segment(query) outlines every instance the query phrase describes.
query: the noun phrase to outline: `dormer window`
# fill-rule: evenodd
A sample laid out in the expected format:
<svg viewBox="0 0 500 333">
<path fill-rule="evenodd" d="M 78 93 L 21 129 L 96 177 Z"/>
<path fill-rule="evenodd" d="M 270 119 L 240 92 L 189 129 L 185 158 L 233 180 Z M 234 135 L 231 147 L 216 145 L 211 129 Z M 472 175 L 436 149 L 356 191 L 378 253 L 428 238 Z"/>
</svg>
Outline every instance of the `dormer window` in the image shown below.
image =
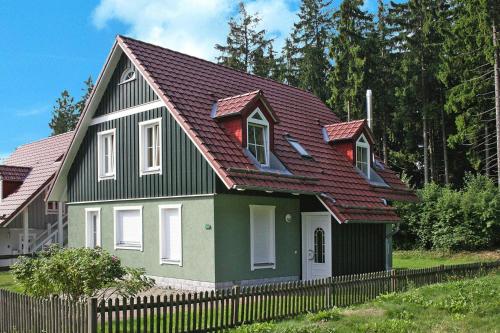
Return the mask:
<svg viewBox="0 0 500 333">
<path fill-rule="evenodd" d="M 356 142 L 356 167 L 370 180 L 370 146 L 364 135 L 361 135 Z"/>
<path fill-rule="evenodd" d="M 132 81 L 136 78 L 136 75 L 134 69 L 130 68 L 128 68 L 123 72 L 120 80 L 120 84 L 123 84 Z"/>
<path fill-rule="evenodd" d="M 247 119 L 247 149 L 259 163 L 263 166 L 269 165 L 269 123 L 258 107 Z"/>
</svg>

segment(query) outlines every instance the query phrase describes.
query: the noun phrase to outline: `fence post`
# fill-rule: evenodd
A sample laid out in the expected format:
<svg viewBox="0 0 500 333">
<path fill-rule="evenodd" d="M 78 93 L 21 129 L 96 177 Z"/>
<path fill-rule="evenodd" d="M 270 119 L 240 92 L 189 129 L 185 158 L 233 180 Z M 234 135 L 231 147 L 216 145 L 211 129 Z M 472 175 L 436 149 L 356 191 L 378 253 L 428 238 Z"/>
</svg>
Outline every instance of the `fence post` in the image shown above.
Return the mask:
<svg viewBox="0 0 500 333">
<path fill-rule="evenodd" d="M 88 315 L 87 313 L 88 319 L 88 333 L 97 333 L 97 315 L 98 311 L 97 306 L 97 299 L 93 297 L 88 300 Z"/>
<path fill-rule="evenodd" d="M 240 292 L 240 287 L 241 286 L 237 285 L 232 288 L 233 308 L 233 317 L 232 322 L 234 326 L 238 326 L 240 324 L 239 315 Z"/>
</svg>

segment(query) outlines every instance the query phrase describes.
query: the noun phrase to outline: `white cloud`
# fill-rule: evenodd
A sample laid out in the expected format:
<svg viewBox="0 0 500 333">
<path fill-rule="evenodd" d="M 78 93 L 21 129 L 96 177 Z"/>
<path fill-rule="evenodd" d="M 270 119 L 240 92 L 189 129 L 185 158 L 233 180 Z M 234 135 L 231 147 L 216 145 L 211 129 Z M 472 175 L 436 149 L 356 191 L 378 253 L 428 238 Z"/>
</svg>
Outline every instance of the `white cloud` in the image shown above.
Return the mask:
<svg viewBox="0 0 500 333">
<path fill-rule="evenodd" d="M 49 105 L 44 105 L 46 106 L 37 106 L 29 108 L 17 110 L 14 112 L 17 116 L 24 117 L 29 117 L 44 114 L 50 114 L 50 113 L 52 109 Z"/>
<path fill-rule="evenodd" d="M 109 21 L 116 20 L 130 26 L 127 35 L 182 52 L 207 59 L 213 60 L 216 55 L 214 47 L 216 43 L 224 43 L 228 28 L 227 24 L 228 18 L 235 14 L 237 9 L 237 2 L 230 0 L 102 0 L 93 12 L 93 22 L 97 28 L 104 28 Z M 269 31 L 270 35 L 276 38 L 276 50 L 283 46 L 283 39 L 288 35 L 296 17 L 296 13 L 288 0 L 251 0 L 246 2 L 248 13 L 259 12 L 262 19 L 260 27 Z"/>
</svg>

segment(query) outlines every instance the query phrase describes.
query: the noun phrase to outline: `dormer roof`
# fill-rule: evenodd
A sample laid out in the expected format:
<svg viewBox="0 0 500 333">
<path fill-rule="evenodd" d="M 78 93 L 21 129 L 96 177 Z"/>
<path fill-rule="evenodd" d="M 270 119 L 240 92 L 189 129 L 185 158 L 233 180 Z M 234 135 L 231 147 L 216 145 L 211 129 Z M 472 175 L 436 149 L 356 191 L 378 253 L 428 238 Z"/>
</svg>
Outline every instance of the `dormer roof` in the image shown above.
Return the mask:
<svg viewBox="0 0 500 333">
<path fill-rule="evenodd" d="M 279 120 L 277 116 L 266 99 L 262 90 L 256 90 L 247 93 L 241 94 L 220 99 L 215 103 L 212 112 L 212 117 L 218 119 L 231 116 L 239 115 L 254 110 L 260 100 L 265 107 L 266 111 L 274 121 L 276 124 Z"/>
<path fill-rule="evenodd" d="M 0 165 L 0 179 L 5 181 L 18 182 L 23 182 L 31 171 L 31 167 L 25 167 L 6 165 Z"/>
<path fill-rule="evenodd" d="M 360 120 L 345 122 L 340 122 L 324 126 L 325 136 L 325 140 L 330 143 L 334 143 L 343 141 L 347 141 L 356 139 L 364 130 L 372 144 L 374 142 L 373 135 L 371 131 L 367 125 L 367 121 L 364 119 Z"/>
</svg>

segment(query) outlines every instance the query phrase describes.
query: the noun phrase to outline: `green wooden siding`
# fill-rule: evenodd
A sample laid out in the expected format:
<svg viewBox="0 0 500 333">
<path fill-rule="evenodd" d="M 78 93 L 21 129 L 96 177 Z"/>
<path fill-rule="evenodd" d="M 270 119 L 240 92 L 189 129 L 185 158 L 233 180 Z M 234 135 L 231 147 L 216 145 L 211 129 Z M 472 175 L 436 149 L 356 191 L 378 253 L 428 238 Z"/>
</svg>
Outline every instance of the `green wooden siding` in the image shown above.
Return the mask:
<svg viewBox="0 0 500 333">
<path fill-rule="evenodd" d="M 385 270 L 385 224 L 339 224 L 333 220 L 332 223 L 332 255 L 333 275 L 336 276 L 348 274 L 355 274 Z"/>
<path fill-rule="evenodd" d="M 28 208 L 28 219 L 30 228 L 39 229 L 46 229 L 48 223 L 52 224 L 57 221 L 58 215 L 54 214 L 46 215 L 44 196 L 46 191 L 42 191 L 35 200 L 31 202 Z M 23 214 L 21 213 L 9 224 L 9 228 L 23 228 Z"/>
<path fill-rule="evenodd" d="M 68 196 L 69 202 L 74 202 L 159 197 L 215 193 L 216 175 L 204 158 L 167 110 L 163 107 L 99 124 L 89 127 L 78 153 L 70 170 L 68 178 Z M 162 117 L 162 160 L 163 174 L 139 176 L 139 122 Z M 117 149 L 116 162 L 116 180 L 106 180 L 98 181 L 97 158 L 97 132 L 116 128 L 116 145 Z"/>
<path fill-rule="evenodd" d="M 121 77 L 124 71 L 129 68 L 135 68 L 134 66 L 126 55 L 122 55 L 112 76 L 108 85 L 108 88 L 104 94 L 94 116 L 100 116 L 121 110 L 157 100 L 159 99 L 153 90 L 136 69 L 136 79 L 126 83 L 120 84 Z"/>
</svg>

